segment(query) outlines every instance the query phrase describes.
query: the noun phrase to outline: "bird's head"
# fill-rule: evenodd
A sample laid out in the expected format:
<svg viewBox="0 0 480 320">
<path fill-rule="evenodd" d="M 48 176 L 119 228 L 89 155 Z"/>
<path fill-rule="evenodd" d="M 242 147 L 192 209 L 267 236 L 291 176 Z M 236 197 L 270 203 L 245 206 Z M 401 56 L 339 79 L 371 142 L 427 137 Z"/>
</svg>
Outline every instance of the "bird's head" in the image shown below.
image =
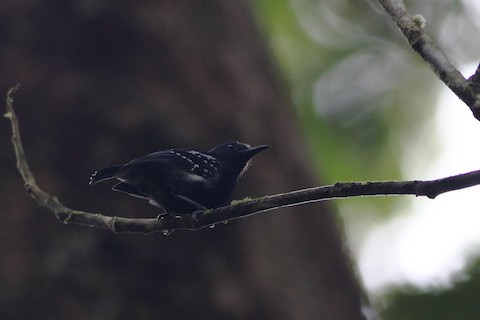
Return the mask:
<svg viewBox="0 0 480 320">
<path fill-rule="evenodd" d="M 209 151 L 210 154 L 216 158 L 224 161 L 237 170 L 242 174 L 248 167 L 251 158 L 258 153 L 270 147 L 267 145 L 262 145 L 254 147 L 244 143 L 235 141 L 221 144 Z"/>
</svg>

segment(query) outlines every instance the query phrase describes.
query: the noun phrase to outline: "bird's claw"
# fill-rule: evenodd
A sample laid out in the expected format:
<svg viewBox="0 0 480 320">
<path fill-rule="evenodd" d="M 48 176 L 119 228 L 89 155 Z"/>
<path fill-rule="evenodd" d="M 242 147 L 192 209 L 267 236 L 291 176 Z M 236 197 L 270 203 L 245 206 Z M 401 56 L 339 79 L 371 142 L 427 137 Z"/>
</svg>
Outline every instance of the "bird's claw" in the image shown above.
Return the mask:
<svg viewBox="0 0 480 320">
<path fill-rule="evenodd" d="M 168 215 L 168 213 L 164 212 L 162 213 L 157 215 L 157 221 L 161 229 L 163 226 L 162 220 L 164 220 Z M 167 236 L 171 234 L 174 230 L 173 230 L 167 229 L 169 230 L 163 230 L 161 231 L 163 235 Z"/>
<path fill-rule="evenodd" d="M 166 212 L 165 212 L 163 212 L 157 215 L 157 221 L 161 226 L 162 224 L 161 220 L 163 220 L 167 214 Z"/>
</svg>

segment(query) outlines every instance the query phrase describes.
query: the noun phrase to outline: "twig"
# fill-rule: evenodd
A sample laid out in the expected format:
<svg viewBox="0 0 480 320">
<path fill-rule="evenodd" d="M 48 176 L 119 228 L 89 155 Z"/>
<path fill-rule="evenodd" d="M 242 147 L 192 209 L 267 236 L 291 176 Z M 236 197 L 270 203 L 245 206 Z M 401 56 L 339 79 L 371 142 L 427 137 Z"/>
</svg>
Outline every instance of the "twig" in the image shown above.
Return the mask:
<svg viewBox="0 0 480 320">
<path fill-rule="evenodd" d="M 161 232 L 168 233 L 174 230 L 197 230 L 243 217 L 284 207 L 300 205 L 308 203 L 341 198 L 364 196 L 397 195 L 406 194 L 420 196 L 425 196 L 432 199 L 441 194 L 446 192 L 465 188 L 480 184 L 480 170 L 472 172 L 434 180 L 418 181 L 349 182 L 337 183 L 333 185 L 310 188 L 248 200 L 239 201 L 231 205 L 206 211 L 194 218 L 190 215 L 186 215 L 180 218 L 167 217 L 158 222 L 156 218 L 138 219 L 104 215 L 71 209 L 65 206 L 55 197 L 50 195 L 39 188 L 27 162 L 21 140 L 18 119 L 13 108 L 13 98 L 19 87 L 18 85 L 7 92 L 7 111 L 4 116 L 11 120 L 12 130 L 12 140 L 17 161 L 17 168 L 23 178 L 27 192 L 36 202 L 54 212 L 58 220 L 66 224 L 75 224 L 111 230 L 113 232 L 129 232 L 144 233 Z"/>
<path fill-rule="evenodd" d="M 413 49 L 427 62 L 438 77 L 463 101 L 468 105 L 474 116 L 478 120 L 480 120 L 480 88 L 479 75 L 480 65 L 476 73 L 467 80 L 450 62 L 446 56 L 435 46 L 433 40 L 427 35 L 423 29 L 425 19 L 420 15 L 411 15 L 402 0 L 377 0 L 396 23 L 399 28 L 405 36 Z"/>
</svg>

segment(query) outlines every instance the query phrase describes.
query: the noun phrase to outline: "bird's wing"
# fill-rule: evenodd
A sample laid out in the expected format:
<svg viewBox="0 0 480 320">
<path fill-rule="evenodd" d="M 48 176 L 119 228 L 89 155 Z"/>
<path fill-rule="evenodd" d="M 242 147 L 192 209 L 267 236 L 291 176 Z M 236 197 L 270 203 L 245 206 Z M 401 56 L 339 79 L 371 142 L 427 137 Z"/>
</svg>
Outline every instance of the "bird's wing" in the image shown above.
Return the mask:
<svg viewBox="0 0 480 320">
<path fill-rule="evenodd" d="M 218 176 L 218 171 L 211 165 L 213 160 L 210 158 L 199 158 L 200 152 L 184 149 L 175 149 L 152 153 L 148 155 L 135 159 L 125 165 L 119 170 L 117 178 L 122 179 L 122 177 L 130 176 L 135 173 L 147 175 L 149 180 L 154 183 L 157 179 L 172 185 L 180 185 L 185 187 L 195 184 L 212 183 Z"/>
<path fill-rule="evenodd" d="M 145 166 L 149 166 L 153 165 L 157 167 L 163 166 L 167 168 L 170 167 L 175 167 L 181 170 L 189 170 L 193 164 L 184 158 L 182 158 L 182 154 L 178 152 L 182 150 L 167 150 L 153 153 L 147 155 L 133 160 L 126 164 L 124 167 Z"/>
</svg>

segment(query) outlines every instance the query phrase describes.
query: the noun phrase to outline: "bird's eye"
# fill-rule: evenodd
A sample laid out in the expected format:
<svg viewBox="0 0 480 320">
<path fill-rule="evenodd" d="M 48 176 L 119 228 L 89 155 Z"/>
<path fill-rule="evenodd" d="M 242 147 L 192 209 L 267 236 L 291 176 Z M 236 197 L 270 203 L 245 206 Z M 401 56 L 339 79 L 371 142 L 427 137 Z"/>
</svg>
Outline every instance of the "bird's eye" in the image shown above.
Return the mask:
<svg viewBox="0 0 480 320">
<path fill-rule="evenodd" d="M 230 150 L 232 150 L 236 149 L 236 145 L 234 144 L 230 144 L 226 147 Z"/>
</svg>

